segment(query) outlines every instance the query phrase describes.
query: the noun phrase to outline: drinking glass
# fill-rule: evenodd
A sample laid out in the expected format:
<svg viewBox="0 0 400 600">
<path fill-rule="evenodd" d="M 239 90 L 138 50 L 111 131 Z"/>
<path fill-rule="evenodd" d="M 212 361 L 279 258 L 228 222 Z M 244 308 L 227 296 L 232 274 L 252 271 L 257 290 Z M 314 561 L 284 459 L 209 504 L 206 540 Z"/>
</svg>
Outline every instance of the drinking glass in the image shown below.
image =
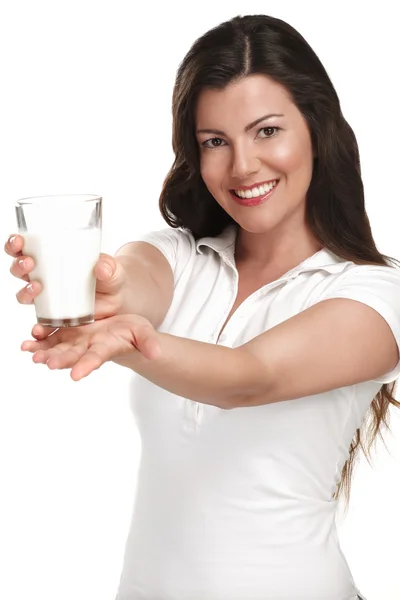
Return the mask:
<svg viewBox="0 0 400 600">
<path fill-rule="evenodd" d="M 42 284 L 42 291 L 34 300 L 37 322 L 44 326 L 55 327 L 65 327 L 85 325 L 94 321 L 96 279 L 94 273 L 94 267 L 100 255 L 102 219 L 102 198 L 96 195 L 73 194 L 75 195 L 61 195 L 41 196 L 21 199 L 16 202 L 16 215 L 19 234 L 25 239 L 22 254 L 32 256 L 36 265 L 29 275 L 30 281 L 37 280 Z"/>
</svg>

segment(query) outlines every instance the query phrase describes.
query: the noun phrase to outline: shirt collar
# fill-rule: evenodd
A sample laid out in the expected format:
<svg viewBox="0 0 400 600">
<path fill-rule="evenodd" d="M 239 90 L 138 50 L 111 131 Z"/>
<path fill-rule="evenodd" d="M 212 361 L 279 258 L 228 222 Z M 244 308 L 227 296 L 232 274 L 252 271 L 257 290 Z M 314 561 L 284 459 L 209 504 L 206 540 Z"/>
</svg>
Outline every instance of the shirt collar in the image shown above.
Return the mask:
<svg viewBox="0 0 400 600">
<path fill-rule="evenodd" d="M 313 255 L 307 258 L 289 271 L 284 275 L 285 279 L 288 276 L 292 277 L 298 275 L 300 272 L 318 270 L 324 270 L 331 273 L 340 273 L 352 262 L 343 259 L 324 247 Z M 218 236 L 212 237 L 205 237 L 201 238 L 196 241 L 196 249 L 200 254 L 204 253 L 200 246 L 209 247 L 219 254 L 222 259 L 235 268 L 234 250 L 238 227 L 235 223 L 230 223 Z"/>
</svg>

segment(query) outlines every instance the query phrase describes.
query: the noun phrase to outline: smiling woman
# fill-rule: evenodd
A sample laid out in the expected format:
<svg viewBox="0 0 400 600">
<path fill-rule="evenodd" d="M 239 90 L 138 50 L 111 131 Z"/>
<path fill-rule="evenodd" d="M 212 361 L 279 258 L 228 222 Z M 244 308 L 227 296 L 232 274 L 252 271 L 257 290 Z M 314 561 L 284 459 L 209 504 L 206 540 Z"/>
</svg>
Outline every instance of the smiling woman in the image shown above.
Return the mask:
<svg viewBox="0 0 400 600">
<path fill-rule="evenodd" d="M 235 201 L 244 206 L 255 206 L 265 201 L 271 194 L 273 188 L 278 184 L 280 179 L 276 178 L 265 181 L 254 183 L 250 185 L 243 185 L 229 190 Z M 201 142 L 202 137 L 201 134 L 208 133 L 213 133 L 218 135 L 227 136 L 223 131 L 214 129 L 198 129 L 197 134 L 201 148 L 208 149 L 214 149 L 223 146 L 224 140 L 218 137 L 214 137 Z M 258 130 L 257 135 L 260 139 L 269 139 L 283 128 L 276 126 L 265 126 Z M 263 122 L 273 118 L 285 117 L 281 114 L 270 114 L 262 117 L 251 123 L 244 128 L 245 132 L 251 131 L 254 127 Z M 273 134 L 265 134 L 265 132 L 273 130 Z M 206 181 L 204 173 L 202 178 Z M 204 94 L 200 97 L 204 98 Z"/>
<path fill-rule="evenodd" d="M 279 230 L 279 246 L 293 244 L 293 231 L 297 232 L 296 245 L 302 246 L 305 253 L 313 253 L 320 245 L 304 222 L 306 195 L 312 179 L 314 152 L 307 122 L 287 93 L 285 87 L 263 74 L 250 74 L 245 77 L 235 80 L 221 89 L 205 89 L 199 96 L 196 106 L 197 139 L 200 147 L 200 170 L 203 181 L 214 198 L 241 228 L 237 243 L 237 255 L 239 259 L 244 251 L 248 255 L 260 257 L 265 267 L 276 261 L 277 237 L 270 234 Z M 260 207 L 260 210 L 243 210 L 243 207 Z M 262 233 L 263 237 L 255 237 L 253 233 Z M 285 222 L 285 235 L 281 230 Z M 219 136 L 210 138 L 209 133 Z M 254 120 L 255 115 L 264 115 Z M 265 190 L 258 187 L 268 185 Z"/>
<path fill-rule="evenodd" d="M 223 598 L 313 598 L 357 600 L 356 588 L 339 547 L 331 511 L 341 494 L 349 501 L 352 470 L 361 449 L 367 453 L 387 419 L 390 406 L 400 407 L 393 394 L 400 371 L 400 283 L 399 262 L 377 250 L 365 208 L 357 141 L 341 110 L 338 96 L 323 65 L 304 38 L 284 21 L 261 14 L 234 18 L 214 28 L 196 40 L 179 67 L 173 97 L 173 146 L 176 158 L 166 178 L 160 198 L 161 213 L 171 228 L 142 237 L 166 255 L 174 272 L 175 298 L 163 327 L 250 353 L 264 368 L 264 385 L 254 370 L 254 386 L 259 388 L 241 401 L 235 430 L 233 411 L 229 411 L 220 434 L 226 449 L 211 438 L 217 449 L 207 464 L 213 473 L 217 469 L 215 456 L 230 454 L 232 460 L 217 471 L 224 481 L 238 484 L 238 470 L 231 471 L 235 458 L 252 472 L 253 459 L 260 466 L 257 477 L 242 480 L 243 497 L 228 486 L 218 493 L 214 478 L 208 489 L 214 500 L 208 513 L 204 495 L 198 509 L 205 517 L 196 530 L 195 515 L 188 516 L 187 529 L 199 541 L 197 565 L 221 564 L 218 586 Z M 186 589 L 199 591 L 201 598 L 217 598 L 216 581 L 209 569 L 206 574 L 209 589 L 191 570 Z M 202 403 L 195 411 L 194 428 L 209 437 L 217 426 L 214 415 Z M 264 507 L 265 533 L 249 505 Z M 222 506 L 236 506 L 234 521 L 230 522 Z M 307 486 L 307 473 L 319 486 L 317 491 Z M 211 531 L 212 515 L 217 512 L 215 537 Z M 231 539 L 240 525 L 243 536 Z M 291 515 L 291 510 L 302 520 L 303 526 Z M 220 548 L 211 560 L 210 549 Z M 255 551 L 258 542 L 266 551 Z M 251 495 L 262 488 L 261 497 Z M 285 535 L 290 522 L 292 534 Z M 289 548 L 296 549 L 290 560 Z"/>
<path fill-rule="evenodd" d="M 74 329 L 36 332 L 37 341 L 25 341 L 23 348 L 33 353 L 33 360 L 53 368 L 69 368 L 76 382 L 109 360 L 133 370 L 132 407 L 142 443 L 134 505 L 117 600 L 357 600 L 360 594 L 339 544 L 335 516 L 341 492 L 349 494 L 352 469 L 365 428 L 372 444 L 391 406 L 400 406 L 392 394 L 400 371 L 400 270 L 393 266 L 397 261 L 378 252 L 365 209 L 357 141 L 340 108 L 339 99 L 323 65 L 304 38 L 286 22 L 262 14 L 232 18 L 197 39 L 179 66 L 173 94 L 173 147 L 176 157 L 161 191 L 160 210 L 169 228 L 147 233 L 138 241 L 123 246 L 114 258 L 105 256 L 96 267 L 97 293 L 95 323 Z M 5 247 L 15 260 L 11 270 L 23 280 L 34 260 L 23 256 L 21 236 Z M 19 298 L 32 301 L 33 293 L 26 288 Z"/>
</svg>

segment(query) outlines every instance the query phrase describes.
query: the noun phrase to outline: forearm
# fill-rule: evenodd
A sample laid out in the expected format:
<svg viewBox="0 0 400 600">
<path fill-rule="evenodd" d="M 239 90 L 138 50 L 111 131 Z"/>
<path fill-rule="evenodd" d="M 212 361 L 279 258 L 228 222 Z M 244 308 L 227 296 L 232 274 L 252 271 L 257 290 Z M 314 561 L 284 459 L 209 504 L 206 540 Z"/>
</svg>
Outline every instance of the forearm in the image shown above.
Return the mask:
<svg viewBox="0 0 400 600">
<path fill-rule="evenodd" d="M 130 368 L 143 377 L 162 388 L 173 393 L 192 400 L 226 409 L 245 405 L 245 398 L 259 391 L 261 381 L 265 381 L 260 372 L 261 366 L 254 357 L 239 347 L 234 349 L 222 346 L 200 342 L 164 333 L 157 332 L 157 337 L 161 351 L 159 358 L 149 360 L 140 353 L 136 351 L 124 359 L 116 362 Z"/>
</svg>

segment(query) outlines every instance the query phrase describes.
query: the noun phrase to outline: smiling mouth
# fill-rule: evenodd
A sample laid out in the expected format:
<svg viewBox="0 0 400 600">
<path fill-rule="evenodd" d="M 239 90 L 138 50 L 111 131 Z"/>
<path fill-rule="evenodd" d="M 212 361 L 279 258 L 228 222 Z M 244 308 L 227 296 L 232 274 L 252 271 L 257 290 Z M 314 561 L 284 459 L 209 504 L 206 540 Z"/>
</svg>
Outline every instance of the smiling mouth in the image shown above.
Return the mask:
<svg viewBox="0 0 400 600">
<path fill-rule="evenodd" d="M 264 184 L 258 185 L 260 186 L 255 186 L 250 189 L 233 189 L 229 191 L 235 195 L 235 196 L 243 200 L 262 197 L 269 193 L 279 183 L 279 179 L 276 179 Z"/>
<path fill-rule="evenodd" d="M 277 187 L 279 179 L 275 184 L 269 187 L 266 192 L 263 193 L 256 196 L 246 197 L 242 197 L 236 194 L 235 190 L 230 190 L 233 200 L 240 205 L 249 207 L 253 206 L 257 206 L 264 203 L 273 195 Z"/>
</svg>

